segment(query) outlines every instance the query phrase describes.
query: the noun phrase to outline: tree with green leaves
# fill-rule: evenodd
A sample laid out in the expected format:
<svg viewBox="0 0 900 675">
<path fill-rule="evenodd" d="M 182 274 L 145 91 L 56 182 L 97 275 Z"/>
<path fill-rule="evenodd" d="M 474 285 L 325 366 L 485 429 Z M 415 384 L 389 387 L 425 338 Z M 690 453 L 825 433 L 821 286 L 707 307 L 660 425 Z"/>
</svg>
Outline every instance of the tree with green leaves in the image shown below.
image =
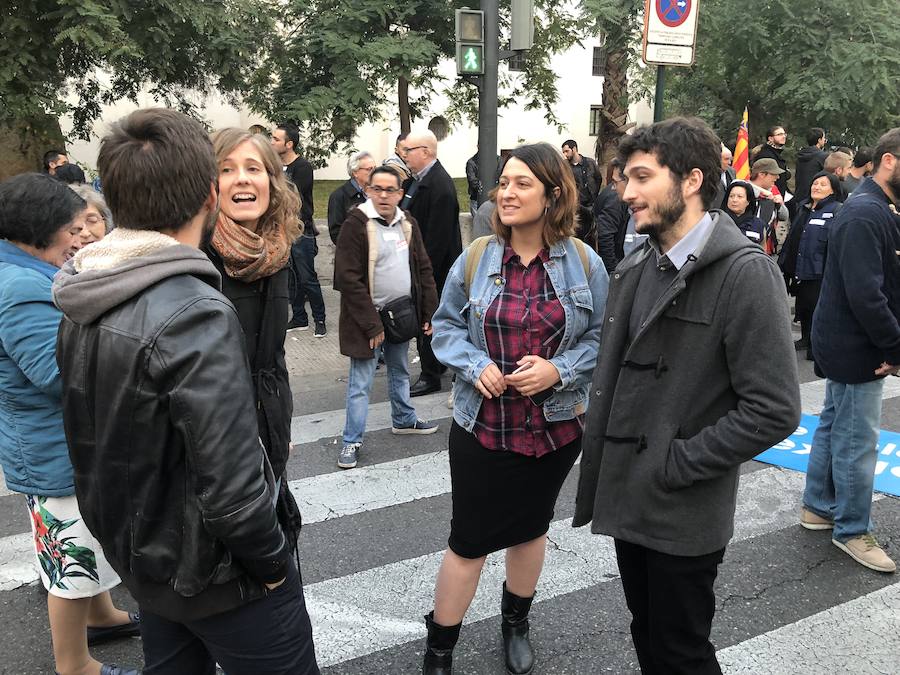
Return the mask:
<svg viewBox="0 0 900 675">
<path fill-rule="evenodd" d="M 452 122 L 477 121 L 477 89 L 471 81 L 446 81 L 440 77 L 438 66 L 442 59 L 455 59 L 454 9 L 472 3 L 465 0 L 440 3 L 429 0 L 385 0 L 379 3 L 360 3 L 349 0 L 292 0 L 283 14 L 284 38 L 273 47 L 253 83 L 253 92 L 246 100 L 254 109 L 274 120 L 291 119 L 303 126 L 308 142 L 303 151 L 309 157 L 321 159 L 342 148 L 347 149 L 361 124 L 399 118 L 401 130 L 408 130 L 413 120 L 421 119 L 436 92 L 446 93 L 452 102 L 446 116 Z M 586 23 L 572 10 L 553 0 L 536 0 L 535 48 L 529 51 L 524 72 L 518 75 L 502 74 L 500 107 L 514 103 L 526 109 L 543 109 L 549 122 L 557 121 L 552 109 L 558 98 L 550 57 L 578 43 Z M 501 33 L 505 32 L 509 19 L 509 1 L 501 2 Z"/>
<path fill-rule="evenodd" d="M 641 54 L 641 31 L 640 14 L 644 5 L 643 0 L 582 0 L 582 16 L 589 30 L 604 37 L 604 68 L 602 121 L 595 147 L 595 159 L 604 167 L 615 154 L 619 141 L 630 126 L 628 119 L 629 104 L 644 97 L 647 92 L 645 78 L 638 77 L 638 65 Z"/>
<path fill-rule="evenodd" d="M 744 106 L 749 106 L 751 145 L 764 141 L 765 127 L 781 123 L 799 139 L 811 126 L 826 127 L 830 138 L 850 145 L 871 143 L 883 132 L 900 124 L 900 26 L 897 22 L 897 0 L 873 0 L 852 4 L 836 0 L 824 0 L 814 5 L 788 0 L 764 0 L 751 6 L 737 0 L 705 0 L 700 9 L 696 61 L 692 68 L 672 68 L 667 81 L 667 113 L 702 116 L 726 141 L 734 140 Z"/>
<path fill-rule="evenodd" d="M 38 168 L 38 157 L 48 145 L 60 146 L 63 140 L 57 119 L 64 114 L 73 116 L 73 136 L 87 139 L 103 105 L 124 99 L 137 100 L 137 94 L 149 85 L 152 94 L 170 105 L 192 111 L 189 92 L 216 90 L 226 94 L 242 92 L 274 32 L 274 0 L 243 2 L 239 0 L 143 0 L 137 3 L 118 0 L 13 0 L 0 6 L 0 149 L 5 159 L 0 165 L 0 178 Z"/>
</svg>

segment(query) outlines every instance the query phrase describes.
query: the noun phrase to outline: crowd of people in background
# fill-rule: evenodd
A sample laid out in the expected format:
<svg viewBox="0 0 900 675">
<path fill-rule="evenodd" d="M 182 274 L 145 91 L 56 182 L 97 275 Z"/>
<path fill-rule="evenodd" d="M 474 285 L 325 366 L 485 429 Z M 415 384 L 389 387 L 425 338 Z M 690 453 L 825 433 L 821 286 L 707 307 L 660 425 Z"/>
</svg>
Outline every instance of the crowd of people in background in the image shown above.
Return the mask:
<svg viewBox="0 0 900 675">
<path fill-rule="evenodd" d="M 491 180 L 479 176 L 479 153 L 465 165 L 475 240 L 464 249 L 456 190 L 431 131 L 404 132 L 383 162 L 365 149 L 347 158 L 347 179 L 327 199 L 327 228 L 335 249 L 334 289 L 340 293 L 339 351 L 350 359 L 344 431 L 336 465 L 348 471 L 364 460 L 364 433 L 375 370 L 386 365 L 393 434 L 435 434 L 439 425 L 418 416 L 412 398 L 443 390 L 445 372 L 451 373 L 449 457 L 453 503 L 448 542 L 427 615 L 423 674 L 446 675 L 487 554 L 505 550 L 506 579 L 499 593 L 504 666 L 514 675 L 533 672 L 529 611 L 539 584 L 548 528 L 562 484 L 582 452 L 574 524 L 612 536 L 642 672 L 720 673 L 710 635 L 715 608 L 713 585 L 731 535 L 740 465 L 792 433 L 801 415 L 796 351 L 803 351 L 827 386 L 799 517 L 803 528 L 832 531 L 832 543 L 868 569 L 892 573 L 896 566 L 872 534 L 871 499 L 883 377 L 900 372 L 900 129 L 890 130 L 871 148 L 827 150 L 825 130 L 811 128 L 790 172 L 785 127 L 773 126 L 751 154 L 749 177 L 737 180 L 729 150 L 700 119 L 677 118 L 638 129 L 623 138 L 604 178 L 598 165 L 569 139 L 559 149 L 542 142 L 505 151 Z M 317 274 L 312 165 L 301 153 L 299 128 L 287 122 L 264 134 L 228 127 L 208 136 L 196 121 L 168 109 L 145 109 L 121 119 L 101 142 L 98 179 L 88 186 L 83 171 L 58 149 L 43 155 L 44 174 L 25 174 L 0 183 L 0 383 L 15 395 L 0 398 L 0 458 L 8 488 L 26 496 L 59 673 L 129 674 L 134 670 L 92 660 L 88 645 L 141 632 L 147 673 L 249 673 L 318 673 L 311 628 L 303 597 L 297 542 L 302 517 L 287 483 L 293 404 L 284 347 L 288 329 L 327 335 L 325 304 Z M 142 610 L 131 615 L 113 606 L 108 589 L 124 582 Z M 411 384 L 408 351 L 416 340 L 421 374 Z"/>
</svg>

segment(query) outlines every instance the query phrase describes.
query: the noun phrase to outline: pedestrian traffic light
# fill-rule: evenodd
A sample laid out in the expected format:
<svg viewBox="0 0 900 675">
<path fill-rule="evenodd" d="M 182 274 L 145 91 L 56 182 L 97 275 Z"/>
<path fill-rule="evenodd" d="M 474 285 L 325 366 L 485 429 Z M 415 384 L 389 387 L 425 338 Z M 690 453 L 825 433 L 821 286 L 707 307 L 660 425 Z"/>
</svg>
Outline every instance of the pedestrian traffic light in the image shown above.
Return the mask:
<svg viewBox="0 0 900 675">
<path fill-rule="evenodd" d="M 457 73 L 460 75 L 482 75 L 484 72 L 484 65 L 483 60 L 484 52 L 484 48 L 483 44 L 465 43 L 457 43 Z"/>
<path fill-rule="evenodd" d="M 456 10 L 456 51 L 457 75 L 484 75 L 484 11 L 464 8 Z"/>
</svg>

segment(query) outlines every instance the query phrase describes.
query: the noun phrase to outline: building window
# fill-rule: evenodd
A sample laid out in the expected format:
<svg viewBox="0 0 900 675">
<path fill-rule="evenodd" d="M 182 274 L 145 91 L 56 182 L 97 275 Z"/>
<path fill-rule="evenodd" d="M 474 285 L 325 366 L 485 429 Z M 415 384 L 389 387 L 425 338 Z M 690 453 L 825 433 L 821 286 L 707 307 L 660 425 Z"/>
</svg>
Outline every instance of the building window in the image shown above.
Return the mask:
<svg viewBox="0 0 900 675">
<path fill-rule="evenodd" d="M 515 51 L 508 59 L 508 70 L 512 72 L 524 72 L 526 63 L 526 51 Z"/>
<path fill-rule="evenodd" d="M 602 118 L 602 106 L 598 105 L 595 105 L 590 107 L 589 135 L 594 136 L 599 136 L 601 130 Z"/>
<path fill-rule="evenodd" d="M 603 46 L 596 46 L 593 48 L 592 71 L 592 76 L 604 76 L 605 50 Z"/>
</svg>

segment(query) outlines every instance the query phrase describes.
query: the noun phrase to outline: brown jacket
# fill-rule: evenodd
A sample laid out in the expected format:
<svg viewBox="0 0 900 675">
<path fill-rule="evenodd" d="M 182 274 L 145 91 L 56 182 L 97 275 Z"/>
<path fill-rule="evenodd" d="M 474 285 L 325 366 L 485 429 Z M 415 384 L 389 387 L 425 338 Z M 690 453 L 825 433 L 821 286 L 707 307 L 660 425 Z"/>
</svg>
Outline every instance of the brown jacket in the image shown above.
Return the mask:
<svg viewBox="0 0 900 675">
<path fill-rule="evenodd" d="M 373 358 L 373 351 L 369 346 L 369 340 L 385 330 L 372 300 L 370 282 L 374 269 L 374 262 L 369 259 L 369 241 L 367 231 L 368 217 L 358 208 L 352 208 L 340 229 L 335 258 L 335 284 L 341 293 L 339 328 L 340 351 L 345 356 L 362 359 Z M 410 257 L 410 267 L 413 297 L 417 300 L 420 323 L 430 322 L 438 301 L 431 264 L 425 249 L 420 229 L 408 212 L 404 212 L 404 219 L 411 226 Z"/>
</svg>

